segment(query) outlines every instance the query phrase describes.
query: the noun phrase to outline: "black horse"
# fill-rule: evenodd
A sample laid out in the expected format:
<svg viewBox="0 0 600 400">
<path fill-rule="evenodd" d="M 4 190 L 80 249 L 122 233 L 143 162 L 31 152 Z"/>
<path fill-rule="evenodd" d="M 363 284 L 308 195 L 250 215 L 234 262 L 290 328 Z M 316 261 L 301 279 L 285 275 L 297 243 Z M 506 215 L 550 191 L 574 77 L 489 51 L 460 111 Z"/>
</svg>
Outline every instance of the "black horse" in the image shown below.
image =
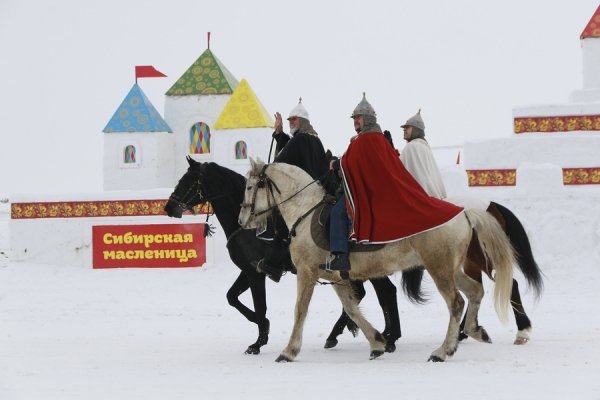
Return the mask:
<svg viewBox="0 0 600 400">
<path fill-rule="evenodd" d="M 258 325 L 258 339 L 246 349 L 246 354 L 259 354 L 262 346 L 267 344 L 270 324 L 266 316 L 266 302 L 265 275 L 256 271 L 254 264 L 263 257 L 270 242 L 258 239 L 255 230 L 246 230 L 241 228 L 238 222 L 238 218 L 245 188 L 245 178 L 236 172 L 211 162 L 199 163 L 188 157 L 189 168 L 178 183 L 165 206 L 166 213 L 171 217 L 180 218 L 185 211 L 191 211 L 194 206 L 208 202 L 210 203 L 227 239 L 227 247 L 231 260 L 242 271 L 227 293 L 228 302 L 250 321 Z M 401 336 L 395 285 L 387 278 L 372 280 L 384 314 L 386 325 L 383 333 L 387 340 L 386 351 L 395 351 L 395 341 Z M 342 333 L 346 326 L 355 336 L 359 330 L 343 311 L 328 338 L 325 347 L 334 347 L 337 343 L 337 336 Z M 250 288 L 254 306 L 254 312 L 239 301 L 239 296 Z M 363 299 L 365 292 L 362 282 L 352 282 L 358 297 Z M 420 289 L 414 289 L 418 294 Z"/>
</svg>

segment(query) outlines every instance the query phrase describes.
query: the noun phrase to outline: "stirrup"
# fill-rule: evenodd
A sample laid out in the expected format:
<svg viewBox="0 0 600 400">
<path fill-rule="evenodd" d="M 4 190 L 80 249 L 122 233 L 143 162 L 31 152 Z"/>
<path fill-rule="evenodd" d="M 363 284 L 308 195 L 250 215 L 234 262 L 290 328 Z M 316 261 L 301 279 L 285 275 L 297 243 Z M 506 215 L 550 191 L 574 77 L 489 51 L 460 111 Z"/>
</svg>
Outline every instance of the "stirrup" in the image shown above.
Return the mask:
<svg viewBox="0 0 600 400">
<path fill-rule="evenodd" d="M 349 270 L 350 272 L 350 264 L 348 259 L 346 264 L 339 260 L 343 257 L 339 254 L 330 254 L 326 260 L 325 264 L 320 264 L 319 267 L 320 269 L 328 272 L 332 272 L 337 271 L 341 273 L 344 272 L 346 276 Z M 345 254 L 345 255 L 347 259 L 347 254 Z M 343 265 L 337 265 L 341 263 Z"/>
</svg>

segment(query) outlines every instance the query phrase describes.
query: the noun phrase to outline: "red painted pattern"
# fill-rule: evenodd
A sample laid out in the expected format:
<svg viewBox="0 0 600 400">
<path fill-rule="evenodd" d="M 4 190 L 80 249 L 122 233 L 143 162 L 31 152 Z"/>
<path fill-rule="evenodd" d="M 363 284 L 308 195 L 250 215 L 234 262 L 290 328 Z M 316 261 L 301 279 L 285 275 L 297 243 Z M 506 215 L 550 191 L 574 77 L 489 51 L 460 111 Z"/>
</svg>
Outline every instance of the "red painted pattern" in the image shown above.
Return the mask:
<svg viewBox="0 0 600 400">
<path fill-rule="evenodd" d="M 532 117 L 514 118 L 514 132 L 518 134 L 533 132 L 549 133 L 554 132 L 585 131 L 600 131 L 600 115 L 589 115 L 587 116 L 567 116 L 545 117 Z"/>
<path fill-rule="evenodd" d="M 516 169 L 493 169 L 491 170 L 466 170 L 470 187 L 477 186 L 516 186 Z"/>
<path fill-rule="evenodd" d="M 563 185 L 579 185 L 596 184 L 600 184 L 600 166 L 595 168 L 563 168 Z"/>
<path fill-rule="evenodd" d="M 35 202 L 11 203 L 11 219 L 54 218 L 102 217 L 139 216 L 165 216 L 164 207 L 167 201 L 164 199 L 157 199 L 153 200 L 117 200 L 95 201 L 76 201 L 54 202 Z M 212 209 L 209 203 L 195 208 L 195 212 L 199 214 L 207 214 L 212 213 Z"/>
<path fill-rule="evenodd" d="M 516 186 L 516 169 L 502 169 L 500 170 L 466 170 L 470 187 L 511 186 Z M 600 167 L 592 167 L 590 168 L 563 168 L 563 185 L 579 185 L 600 184 Z"/>
</svg>

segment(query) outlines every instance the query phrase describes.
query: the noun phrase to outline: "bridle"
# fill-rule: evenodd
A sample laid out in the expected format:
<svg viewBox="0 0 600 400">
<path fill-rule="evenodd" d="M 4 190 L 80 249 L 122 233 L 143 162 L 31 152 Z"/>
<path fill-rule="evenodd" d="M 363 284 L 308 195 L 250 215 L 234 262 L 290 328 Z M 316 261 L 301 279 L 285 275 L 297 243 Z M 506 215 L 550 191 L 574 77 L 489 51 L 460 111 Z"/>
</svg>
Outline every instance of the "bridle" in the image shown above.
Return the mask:
<svg viewBox="0 0 600 400">
<path fill-rule="evenodd" d="M 282 204 L 290 200 L 314 183 L 319 181 L 319 179 L 315 179 L 293 194 L 281 202 L 277 203 L 273 190 L 276 190 L 279 195 L 281 193 L 275 182 L 266 174 L 266 169 L 271 164 L 265 164 L 258 175 L 258 179 L 253 191 L 251 203 L 241 203 L 241 209 L 250 208 L 250 217 L 257 217 L 270 212 L 272 213 Z M 266 187 L 267 193 L 267 208 L 257 212 L 255 208 L 256 198 L 258 190 Z M 248 190 L 252 189 L 252 185 L 245 188 Z"/>
<path fill-rule="evenodd" d="M 181 195 L 177 195 L 177 187 L 173 194 L 170 196 L 169 201 L 172 201 L 178 207 L 183 211 L 189 211 L 195 215 L 194 206 L 190 205 L 195 198 L 199 199 L 198 203 L 206 202 L 207 201 L 202 192 L 201 187 L 202 178 L 202 174 L 199 174 L 192 183 L 186 191 Z M 177 185 L 178 187 L 181 183 L 181 180 Z"/>
<path fill-rule="evenodd" d="M 280 191 L 276 184 L 266 175 L 266 169 L 269 164 L 265 164 L 258 175 L 258 179 L 255 186 L 253 191 L 251 203 L 243 203 L 240 205 L 242 209 L 246 208 L 250 208 L 250 217 L 256 217 L 272 211 L 278 206 L 274 197 L 273 188 L 280 194 Z M 257 212 L 256 213 L 255 206 L 257 193 L 259 189 L 264 189 L 266 185 L 267 189 L 267 202 L 268 206 L 267 209 Z M 252 186 L 248 186 L 246 190 L 252 189 Z M 274 204 L 271 206 L 271 198 Z"/>
</svg>

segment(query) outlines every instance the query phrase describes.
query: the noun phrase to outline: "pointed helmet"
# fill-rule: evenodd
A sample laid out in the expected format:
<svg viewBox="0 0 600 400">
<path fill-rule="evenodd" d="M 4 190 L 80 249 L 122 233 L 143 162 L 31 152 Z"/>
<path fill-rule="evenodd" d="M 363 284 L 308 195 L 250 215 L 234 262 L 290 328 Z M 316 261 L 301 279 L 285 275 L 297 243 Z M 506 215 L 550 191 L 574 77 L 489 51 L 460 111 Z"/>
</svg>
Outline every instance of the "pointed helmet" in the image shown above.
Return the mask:
<svg viewBox="0 0 600 400">
<path fill-rule="evenodd" d="M 299 103 L 291 110 L 287 119 L 289 120 L 290 118 L 294 117 L 298 117 L 303 118 L 307 120 L 310 120 L 309 115 L 302 103 L 302 99 L 301 96 L 299 99 Z"/>
<path fill-rule="evenodd" d="M 401 126 L 403 128 L 407 126 L 412 126 L 420 129 L 425 132 L 425 127 L 424 122 L 421 116 L 421 111 L 419 108 L 418 113 L 408 119 L 405 124 Z"/>
<path fill-rule="evenodd" d="M 352 117 L 360 115 L 365 116 L 369 116 L 376 117 L 376 115 L 375 111 L 371 105 L 366 99 L 366 95 L 363 91 L 363 97 L 354 110 L 351 116 Z"/>
</svg>

